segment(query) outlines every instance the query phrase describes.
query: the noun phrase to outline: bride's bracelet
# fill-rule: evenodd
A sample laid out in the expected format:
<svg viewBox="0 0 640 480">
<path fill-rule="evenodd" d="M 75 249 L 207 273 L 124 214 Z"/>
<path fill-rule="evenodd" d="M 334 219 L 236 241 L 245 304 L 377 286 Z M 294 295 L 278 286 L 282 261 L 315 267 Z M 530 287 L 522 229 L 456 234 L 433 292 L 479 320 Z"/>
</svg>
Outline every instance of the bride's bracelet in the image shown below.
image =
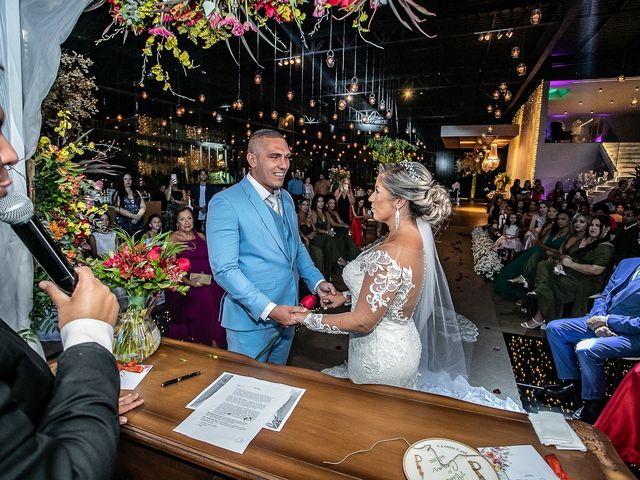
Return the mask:
<svg viewBox="0 0 640 480">
<path fill-rule="evenodd" d="M 344 306 L 350 306 L 352 302 L 352 297 L 351 293 L 347 291 L 343 291 L 342 294 L 346 300 L 346 301 L 344 304 Z"/>
</svg>

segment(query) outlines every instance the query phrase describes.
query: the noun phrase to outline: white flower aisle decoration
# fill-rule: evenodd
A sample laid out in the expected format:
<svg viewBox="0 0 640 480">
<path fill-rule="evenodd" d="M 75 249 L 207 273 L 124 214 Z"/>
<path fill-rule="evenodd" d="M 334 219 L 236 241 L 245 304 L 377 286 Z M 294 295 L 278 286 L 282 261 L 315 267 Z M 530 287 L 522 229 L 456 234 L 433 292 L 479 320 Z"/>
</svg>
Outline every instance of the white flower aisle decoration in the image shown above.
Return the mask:
<svg viewBox="0 0 640 480">
<path fill-rule="evenodd" d="M 472 251 L 474 263 L 474 271 L 480 276 L 488 280 L 494 280 L 500 271 L 503 265 L 497 253 L 493 250 L 494 242 L 489 235 L 488 231 L 482 227 L 475 227 L 472 231 L 471 235 L 472 239 Z"/>
</svg>

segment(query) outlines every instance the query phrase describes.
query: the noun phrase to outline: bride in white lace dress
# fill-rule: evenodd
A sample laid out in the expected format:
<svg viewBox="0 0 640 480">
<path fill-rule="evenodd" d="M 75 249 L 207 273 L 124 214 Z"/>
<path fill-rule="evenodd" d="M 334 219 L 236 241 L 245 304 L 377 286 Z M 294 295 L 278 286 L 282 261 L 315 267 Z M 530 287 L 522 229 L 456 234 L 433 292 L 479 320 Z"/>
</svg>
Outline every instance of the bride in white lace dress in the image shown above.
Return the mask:
<svg viewBox="0 0 640 480">
<path fill-rule="evenodd" d="M 501 400 L 481 387 L 472 387 L 466 382 L 467 370 L 459 328 L 445 277 L 438 259 L 432 232 L 452 213 L 449 196 L 445 189 L 433 182 L 431 175 L 425 167 L 415 161 L 381 167 L 381 171 L 370 199 L 375 220 L 388 224 L 390 232 L 388 236 L 364 251 L 344 268 L 343 278 L 350 291 L 322 299 L 326 306 L 335 307 L 351 302 L 351 312 L 339 314 L 295 314 L 295 320 L 310 329 L 333 334 L 350 334 L 348 364 L 324 370 L 330 375 L 348 378 L 355 383 L 385 384 L 437 393 L 499 408 L 521 411 L 511 399 Z"/>
</svg>

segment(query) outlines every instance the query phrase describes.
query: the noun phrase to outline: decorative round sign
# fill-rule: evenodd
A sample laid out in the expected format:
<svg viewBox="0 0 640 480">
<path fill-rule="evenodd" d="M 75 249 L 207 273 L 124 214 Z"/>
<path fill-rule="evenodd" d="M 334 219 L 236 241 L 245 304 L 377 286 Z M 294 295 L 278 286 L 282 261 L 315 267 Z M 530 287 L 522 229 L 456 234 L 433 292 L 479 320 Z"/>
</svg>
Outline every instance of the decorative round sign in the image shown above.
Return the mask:
<svg viewBox="0 0 640 480">
<path fill-rule="evenodd" d="M 441 438 L 431 438 L 418 441 L 409 447 L 405 453 L 403 461 L 403 467 L 405 475 L 408 480 L 498 480 L 498 475 L 488 461 L 476 450 L 464 444 L 452 440 Z"/>
</svg>

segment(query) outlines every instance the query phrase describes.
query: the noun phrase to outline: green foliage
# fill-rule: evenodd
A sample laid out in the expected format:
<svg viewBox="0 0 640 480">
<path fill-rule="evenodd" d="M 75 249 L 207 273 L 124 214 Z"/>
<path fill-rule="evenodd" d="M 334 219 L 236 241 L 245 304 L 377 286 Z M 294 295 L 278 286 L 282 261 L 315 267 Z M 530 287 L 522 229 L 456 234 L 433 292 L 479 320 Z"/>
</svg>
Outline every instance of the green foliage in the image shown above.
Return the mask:
<svg viewBox="0 0 640 480">
<path fill-rule="evenodd" d="M 416 148 L 413 144 L 401 139 L 395 139 L 385 136 L 378 139 L 370 139 L 367 146 L 370 150 L 371 156 L 373 160 L 382 164 L 393 163 L 399 163 L 408 160 L 412 160 L 415 155 Z"/>
</svg>

